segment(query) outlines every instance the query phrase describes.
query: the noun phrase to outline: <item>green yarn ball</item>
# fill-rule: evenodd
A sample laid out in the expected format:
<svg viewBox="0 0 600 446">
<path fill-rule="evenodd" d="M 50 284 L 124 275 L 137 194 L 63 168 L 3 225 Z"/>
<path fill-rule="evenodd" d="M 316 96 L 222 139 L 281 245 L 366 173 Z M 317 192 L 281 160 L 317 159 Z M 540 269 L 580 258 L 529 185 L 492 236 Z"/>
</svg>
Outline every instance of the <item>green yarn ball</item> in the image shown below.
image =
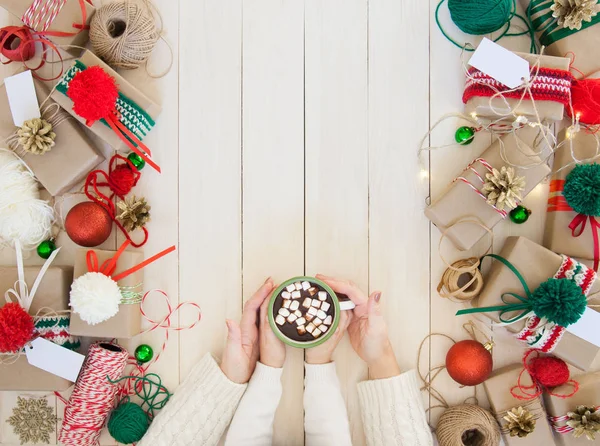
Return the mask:
<svg viewBox="0 0 600 446">
<path fill-rule="evenodd" d="M 567 175 L 564 187 L 563 194 L 568 204 L 575 212 L 589 216 L 600 216 L 600 164 L 592 163 L 594 164 L 579 164 Z"/>
<path fill-rule="evenodd" d="M 531 297 L 531 301 L 534 313 L 540 318 L 544 318 L 561 326 L 566 327 L 578 321 L 587 307 L 587 300 L 581 289 L 574 281 L 567 279 L 560 279 L 550 278 L 536 289 Z"/>
<path fill-rule="evenodd" d="M 495 32 L 505 26 L 511 19 L 515 10 L 515 0 L 448 0 L 448 6 L 452 20 L 460 30 L 467 34 L 474 35 L 483 35 Z"/>
<path fill-rule="evenodd" d="M 140 441 L 147 431 L 150 425 L 150 421 L 145 411 L 137 404 L 131 402 L 127 402 L 118 406 L 112 413 L 107 426 L 110 434 L 117 442 L 124 444 L 130 444 Z"/>
</svg>

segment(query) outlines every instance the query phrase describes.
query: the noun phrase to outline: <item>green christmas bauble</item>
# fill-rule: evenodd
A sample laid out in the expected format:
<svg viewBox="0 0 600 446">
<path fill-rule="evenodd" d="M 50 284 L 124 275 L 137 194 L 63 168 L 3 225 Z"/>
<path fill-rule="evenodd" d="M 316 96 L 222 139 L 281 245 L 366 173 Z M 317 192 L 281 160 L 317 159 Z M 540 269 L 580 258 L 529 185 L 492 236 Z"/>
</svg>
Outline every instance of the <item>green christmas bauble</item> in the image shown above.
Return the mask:
<svg viewBox="0 0 600 446">
<path fill-rule="evenodd" d="M 519 224 L 525 223 L 528 219 L 532 211 L 523 206 L 519 205 L 509 212 L 509 216 L 512 222 Z"/>
<path fill-rule="evenodd" d="M 153 357 L 153 350 L 149 345 L 145 344 L 140 344 L 136 349 L 134 353 L 135 359 L 140 363 L 146 363 L 150 361 Z"/>
<path fill-rule="evenodd" d="M 140 171 L 144 168 L 146 163 L 137 153 L 133 152 L 128 155 L 127 159 L 135 166 L 138 171 Z"/>
<path fill-rule="evenodd" d="M 40 257 L 44 259 L 48 259 L 51 255 L 57 248 L 56 245 L 53 240 L 49 239 L 51 240 L 46 240 L 39 244 L 37 248 L 37 252 Z"/>
<path fill-rule="evenodd" d="M 458 128 L 455 134 L 455 140 L 458 144 L 463 145 L 467 145 L 471 143 L 474 139 L 476 129 L 473 127 L 463 126 Z"/>
</svg>

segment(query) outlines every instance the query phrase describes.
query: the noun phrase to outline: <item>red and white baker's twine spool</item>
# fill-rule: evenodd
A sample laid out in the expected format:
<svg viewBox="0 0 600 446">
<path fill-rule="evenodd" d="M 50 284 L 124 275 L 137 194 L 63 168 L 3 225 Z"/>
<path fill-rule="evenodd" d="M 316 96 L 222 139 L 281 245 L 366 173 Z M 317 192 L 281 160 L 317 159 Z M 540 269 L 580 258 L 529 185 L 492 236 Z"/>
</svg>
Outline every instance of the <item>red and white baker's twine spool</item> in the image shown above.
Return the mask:
<svg viewBox="0 0 600 446">
<path fill-rule="evenodd" d="M 59 441 L 68 446 L 90 446 L 97 445 L 101 431 L 114 404 L 118 389 L 118 385 L 110 383 L 109 379 L 114 381 L 120 379 L 127 364 L 128 352 L 117 345 L 99 341 L 91 346 L 72 394 L 66 406 L 62 427 L 59 437 Z"/>
<path fill-rule="evenodd" d="M 493 168 L 485 159 L 481 158 L 477 158 L 466 167 L 465 171 L 469 170 L 478 178 L 481 183 L 482 184 L 486 183 L 484 179 L 479 173 L 474 166 L 477 163 L 481 164 L 488 172 L 492 172 Z M 458 176 L 454 181 L 461 181 L 466 184 L 482 198 L 487 201 L 487 197 L 480 191 L 478 187 L 472 184 L 469 180 L 462 176 Z M 508 215 L 507 211 L 498 209 L 495 205 L 489 205 L 496 211 L 504 218 Z"/>
<path fill-rule="evenodd" d="M 40 31 L 47 31 L 50 27 L 62 8 L 66 3 L 67 0 L 34 0 L 33 2 L 23 15 L 22 20 L 24 24 L 33 29 Z"/>
<path fill-rule="evenodd" d="M 562 416 L 549 416 L 548 418 L 554 430 L 558 433 L 563 434 L 567 434 L 573 432 L 575 429 L 567 425 L 559 425 L 559 423 L 564 423 L 570 420 L 570 418 L 567 414 Z M 600 410 L 600 406 L 596 406 L 595 409 L 596 411 Z"/>
</svg>

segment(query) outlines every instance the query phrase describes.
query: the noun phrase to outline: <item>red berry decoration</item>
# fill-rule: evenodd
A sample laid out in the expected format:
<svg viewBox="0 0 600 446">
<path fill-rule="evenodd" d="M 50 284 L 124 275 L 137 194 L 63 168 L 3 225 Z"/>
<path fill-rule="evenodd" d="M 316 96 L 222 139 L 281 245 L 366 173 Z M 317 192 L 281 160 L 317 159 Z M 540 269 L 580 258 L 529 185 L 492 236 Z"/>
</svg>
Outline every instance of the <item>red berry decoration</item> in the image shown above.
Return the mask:
<svg viewBox="0 0 600 446">
<path fill-rule="evenodd" d="M 462 385 L 467 386 L 474 386 L 480 384 L 486 380 L 492 372 L 493 364 L 492 356 L 490 351 L 491 347 L 489 344 L 484 345 L 479 342 L 472 340 L 464 340 L 453 345 L 448 352 L 446 358 L 446 367 L 449 374 L 453 380 Z"/>
<path fill-rule="evenodd" d="M 10 353 L 17 352 L 23 348 L 32 338 L 34 333 L 34 320 L 18 303 L 6 303 L 0 310 L 0 353 Z"/>
<path fill-rule="evenodd" d="M 68 85 L 67 96 L 74 102 L 73 109 L 76 114 L 85 119 L 88 126 L 101 119 L 106 118 L 115 112 L 115 108 L 118 95 L 118 88 L 114 79 L 109 75 L 99 66 L 92 66 L 76 74 Z"/>
<path fill-rule="evenodd" d="M 546 357 L 536 357 L 532 359 L 529 364 L 529 372 L 532 377 L 543 386 L 546 388 L 553 388 L 564 384 L 568 382 L 570 378 L 570 373 L 567 364 L 562 360 L 555 357 L 550 356 Z"/>
<path fill-rule="evenodd" d="M 88 247 L 94 247 L 100 245 L 109 237 L 112 230 L 112 219 L 108 212 L 100 205 L 94 202 L 82 202 L 73 207 L 66 216 L 65 223 L 65 230 L 72 241 L 81 246 Z"/>
</svg>

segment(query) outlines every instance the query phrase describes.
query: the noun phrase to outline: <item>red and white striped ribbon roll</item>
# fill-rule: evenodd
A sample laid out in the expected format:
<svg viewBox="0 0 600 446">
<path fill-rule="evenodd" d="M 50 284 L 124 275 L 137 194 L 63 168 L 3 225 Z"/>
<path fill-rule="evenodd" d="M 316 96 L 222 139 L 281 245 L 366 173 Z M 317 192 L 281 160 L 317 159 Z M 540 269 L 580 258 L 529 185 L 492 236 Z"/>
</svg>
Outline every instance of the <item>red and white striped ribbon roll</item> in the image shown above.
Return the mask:
<svg viewBox="0 0 600 446">
<path fill-rule="evenodd" d="M 22 18 L 23 23 L 34 30 L 43 32 L 48 30 L 59 13 L 68 0 L 34 0 L 33 2 L 23 15 Z"/>
</svg>

